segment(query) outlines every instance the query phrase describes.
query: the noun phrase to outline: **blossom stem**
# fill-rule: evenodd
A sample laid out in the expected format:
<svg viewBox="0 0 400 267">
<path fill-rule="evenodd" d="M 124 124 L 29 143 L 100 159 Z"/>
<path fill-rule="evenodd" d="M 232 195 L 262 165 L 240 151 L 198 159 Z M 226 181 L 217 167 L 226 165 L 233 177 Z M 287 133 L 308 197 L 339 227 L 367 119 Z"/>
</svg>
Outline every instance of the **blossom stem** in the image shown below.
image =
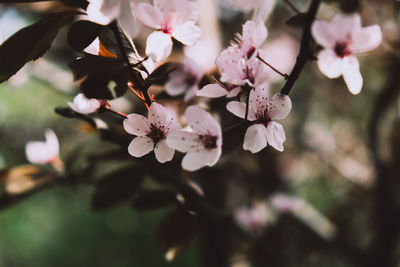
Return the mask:
<svg viewBox="0 0 400 267">
<path fill-rule="evenodd" d="M 291 0 L 283 0 L 292 10 L 293 11 L 297 14 L 301 14 L 301 12 L 293 5 L 294 4 L 289 1 Z"/>
<path fill-rule="evenodd" d="M 102 108 L 107 111 L 119 116 L 123 118 L 127 118 L 127 115 L 121 112 L 116 111 L 111 109 L 108 105 L 103 105 Z"/>
<path fill-rule="evenodd" d="M 288 74 L 284 73 L 281 72 L 267 62 L 262 58 L 261 58 L 259 54 L 257 54 L 257 59 L 258 59 L 263 63 L 269 67 L 274 71 L 283 77 L 287 80 L 289 76 Z"/>
<path fill-rule="evenodd" d="M 282 94 L 288 95 L 294 85 L 306 63 L 314 58 L 312 49 L 311 48 L 311 42 L 312 38 L 311 33 L 311 27 L 316 17 L 317 12 L 321 3 L 321 0 L 313 0 L 310 5 L 308 10 L 304 17 L 303 32 L 300 45 L 299 53 L 297 57 L 296 62 L 294 66 L 281 91 Z"/>
<path fill-rule="evenodd" d="M 129 60 L 129 58 L 125 50 L 120 34 L 117 23 L 116 21 L 113 21 L 110 25 L 115 37 L 121 54 L 123 59 L 127 65 L 127 66 L 131 66 L 131 64 Z M 150 106 L 152 102 L 149 95 L 148 96 L 147 88 L 148 87 L 144 88 L 140 88 L 140 90 L 142 93 L 144 98 L 144 102 L 145 102 L 147 106 Z M 132 73 L 132 76 L 134 77 L 138 76 L 135 74 L 137 73 Z M 130 68 L 131 69 L 129 70 L 133 72 L 134 70 Z"/>
</svg>

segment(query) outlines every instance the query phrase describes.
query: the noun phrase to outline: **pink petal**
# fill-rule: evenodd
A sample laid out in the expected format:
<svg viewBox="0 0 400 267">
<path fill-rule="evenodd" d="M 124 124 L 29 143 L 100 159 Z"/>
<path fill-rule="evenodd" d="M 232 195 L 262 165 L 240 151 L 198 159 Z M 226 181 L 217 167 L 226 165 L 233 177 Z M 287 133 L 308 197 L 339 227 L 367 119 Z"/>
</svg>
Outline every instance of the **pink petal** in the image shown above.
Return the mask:
<svg viewBox="0 0 400 267">
<path fill-rule="evenodd" d="M 321 72 L 329 78 L 336 78 L 340 76 L 341 72 L 342 58 L 338 57 L 332 49 L 326 49 L 322 51 L 321 51 L 319 55 L 318 56 L 318 66 Z"/>
<path fill-rule="evenodd" d="M 336 42 L 336 41 L 340 40 L 339 33 L 336 32 L 336 30 L 330 22 L 316 20 L 313 24 L 311 29 L 313 38 L 314 38 L 316 42 L 322 45 L 323 47 L 328 48 L 333 47 Z"/>
<path fill-rule="evenodd" d="M 286 118 L 290 111 L 292 107 L 292 104 L 290 99 L 289 96 L 278 93 L 272 97 L 270 101 L 268 113 L 269 117 L 273 120 L 280 120 Z"/>
<path fill-rule="evenodd" d="M 264 125 L 259 123 L 256 123 L 249 127 L 247 130 L 244 138 L 243 149 L 251 151 L 252 153 L 256 153 L 260 151 L 267 146 L 266 131 L 266 129 Z"/>
<path fill-rule="evenodd" d="M 169 147 L 167 144 L 166 140 L 160 140 L 155 146 L 154 151 L 156 158 L 160 163 L 164 163 L 168 161 L 171 161 L 174 155 L 175 151 L 174 149 Z"/>
<path fill-rule="evenodd" d="M 260 47 L 267 37 L 268 32 L 266 27 L 264 23 L 262 22 L 257 23 L 251 20 L 248 20 L 243 26 L 242 37 L 241 48 L 245 50 L 246 52 L 249 48 L 253 47 L 257 48 Z"/>
<path fill-rule="evenodd" d="M 241 118 L 244 119 L 245 117 L 246 107 L 246 103 L 241 102 L 237 101 L 232 101 L 227 104 L 227 109 L 236 116 Z M 250 121 L 252 121 L 256 120 L 256 118 L 254 112 L 249 112 L 252 110 L 249 110 L 248 118 L 246 118 Z"/>
<path fill-rule="evenodd" d="M 166 143 L 167 141 L 168 146 L 181 152 L 186 152 L 196 150 L 203 149 L 203 145 L 200 142 L 198 134 L 193 133 L 181 130 L 177 130 L 170 132 L 167 136 Z"/>
<path fill-rule="evenodd" d="M 179 95 L 187 91 L 188 87 L 187 83 L 185 82 L 186 76 L 186 74 L 182 71 L 175 71 L 169 76 L 171 77 L 167 83 L 166 82 L 165 89 L 166 91 L 169 95 L 174 96 Z"/>
<path fill-rule="evenodd" d="M 245 78 L 246 80 L 246 69 L 247 69 L 246 65 L 245 54 L 239 49 L 235 47 L 229 47 L 222 51 L 216 60 L 216 64 L 219 69 L 221 73 L 221 78 L 219 79 L 223 82 L 237 85 L 242 85 L 246 83 Z"/>
<path fill-rule="evenodd" d="M 360 72 L 359 68 L 359 64 L 357 58 L 353 56 L 350 56 L 343 59 L 342 69 L 343 77 L 350 92 L 355 95 L 360 93 L 363 83 L 363 79 Z"/>
<path fill-rule="evenodd" d="M 118 0 L 116 4 L 112 5 L 109 4 L 109 1 L 105 0 L 91 0 L 88 6 L 86 11 L 87 11 L 88 20 L 100 24 L 105 25 L 109 24 L 112 20 L 116 19 L 119 15 L 120 7 L 120 3 Z"/>
<path fill-rule="evenodd" d="M 130 144 L 129 143 L 128 150 L 129 154 L 135 157 L 141 157 L 147 154 L 153 150 L 154 148 L 154 143 L 151 138 L 150 138 L 146 136 L 139 136 L 134 138 Z"/>
<path fill-rule="evenodd" d="M 382 40 L 382 33 L 379 25 L 372 25 L 374 26 L 365 27 L 355 30 L 352 35 L 351 51 L 354 53 L 363 53 L 374 49 L 378 47 Z"/>
<path fill-rule="evenodd" d="M 156 29 L 160 28 L 162 24 L 162 20 L 163 16 L 159 9 L 147 3 L 138 3 L 136 6 L 136 13 L 139 19 L 147 26 Z"/>
<path fill-rule="evenodd" d="M 202 33 L 200 28 L 195 25 L 194 22 L 188 21 L 187 21 L 173 30 L 172 35 L 173 37 L 182 43 L 186 45 L 194 45 L 196 41 L 200 38 Z"/>
<path fill-rule="evenodd" d="M 242 90 L 241 86 L 237 86 L 230 90 L 226 96 L 227 98 L 231 98 L 237 96 Z"/>
<path fill-rule="evenodd" d="M 188 171 L 194 171 L 198 170 L 203 167 L 208 166 L 212 166 L 217 162 L 220 157 L 221 153 L 221 149 L 217 147 L 217 149 L 206 150 L 192 151 L 187 153 L 184 157 L 182 161 L 182 168 Z"/>
<path fill-rule="evenodd" d="M 139 25 L 136 19 L 133 3 L 129 0 L 121 0 L 120 12 L 119 19 L 118 19 L 122 29 L 124 30 L 124 32 L 128 34 L 131 39 L 137 36 L 137 35 L 139 31 Z"/>
<path fill-rule="evenodd" d="M 148 119 L 150 123 L 158 127 L 160 127 L 164 126 L 164 128 L 168 131 L 170 130 L 169 125 L 173 122 L 177 120 L 173 117 L 172 113 L 159 103 L 153 102 L 150 107 L 148 115 Z"/>
<path fill-rule="evenodd" d="M 171 38 L 171 36 L 160 31 L 155 31 L 147 37 L 146 46 L 146 55 L 150 56 L 151 57 L 153 61 L 158 62 L 165 60 L 171 53 L 173 44 Z"/>
<path fill-rule="evenodd" d="M 266 130 L 266 137 L 269 144 L 277 150 L 282 152 L 284 150 L 283 145 L 283 144 L 286 139 L 285 133 L 283 128 L 282 125 L 276 122 L 270 122 L 267 127 Z"/>
<path fill-rule="evenodd" d="M 26 145 L 25 150 L 26 156 L 29 162 L 36 164 L 45 164 L 50 162 L 59 156 L 59 144 L 58 139 L 54 131 L 50 130 L 46 130 L 45 134 L 46 142 L 37 141 L 29 142 Z"/>
<path fill-rule="evenodd" d="M 262 87 L 258 87 L 253 90 L 250 91 L 249 108 L 249 113 L 255 114 L 259 113 L 260 114 L 265 114 L 263 113 L 267 110 L 269 103 L 269 90 L 266 89 Z"/>
<path fill-rule="evenodd" d="M 125 120 L 123 122 L 123 126 L 125 130 L 125 131 L 133 135 L 139 136 L 143 136 L 147 135 L 150 131 L 150 123 L 147 118 L 141 115 L 137 114 L 129 114 Z"/>
<path fill-rule="evenodd" d="M 186 109 L 185 114 L 185 116 L 187 121 L 189 125 L 194 131 L 195 132 L 202 134 L 209 134 L 214 135 L 220 137 L 221 135 L 221 128 L 219 124 L 216 119 L 211 116 L 208 112 L 201 108 L 197 106 L 190 106 Z"/>
<path fill-rule="evenodd" d="M 202 96 L 212 98 L 216 98 L 221 97 L 227 95 L 228 91 L 224 88 L 218 84 L 208 84 L 198 91 L 197 91 L 196 95 L 198 96 Z"/>
<path fill-rule="evenodd" d="M 82 93 L 79 93 L 76 97 L 75 95 L 73 102 L 68 102 L 68 104 L 72 110 L 82 114 L 87 114 L 91 113 L 96 112 L 100 105 L 99 101 L 95 99 L 89 99 L 85 97 Z"/>
</svg>

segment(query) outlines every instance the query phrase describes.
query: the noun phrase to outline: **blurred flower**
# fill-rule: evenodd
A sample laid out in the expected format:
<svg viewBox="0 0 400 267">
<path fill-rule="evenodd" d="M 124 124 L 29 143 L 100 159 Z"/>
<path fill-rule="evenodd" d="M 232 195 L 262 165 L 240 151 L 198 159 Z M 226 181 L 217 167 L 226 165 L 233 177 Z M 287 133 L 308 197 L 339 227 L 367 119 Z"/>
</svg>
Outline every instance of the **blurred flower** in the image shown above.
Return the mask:
<svg viewBox="0 0 400 267">
<path fill-rule="evenodd" d="M 286 139 L 284 130 L 281 124 L 274 121 L 276 120 L 280 120 L 285 118 L 290 111 L 292 106 L 290 98 L 286 95 L 280 94 L 276 94 L 269 99 L 267 91 L 263 88 L 257 88 L 249 93 L 250 95 L 247 120 L 256 122 L 248 128 L 245 135 L 243 147 L 246 150 L 256 153 L 266 147 L 268 143 L 278 151 L 284 151 L 283 144 Z M 236 101 L 232 101 L 227 104 L 227 109 L 235 115 L 241 118 L 245 118 L 246 112 L 246 103 Z"/>
<path fill-rule="evenodd" d="M 363 80 L 359 70 L 359 63 L 354 54 L 363 53 L 376 48 L 381 42 L 382 38 L 382 34 L 379 26 L 375 25 L 366 27 L 361 26 L 360 16 L 357 14 L 349 15 L 337 14 L 331 22 L 319 21 L 315 21 L 312 27 L 312 34 L 315 40 L 325 48 L 318 54 L 318 65 L 321 72 L 329 78 L 336 78 L 342 75 L 346 83 L 349 90 L 352 94 L 357 94 L 361 91 Z"/>
<path fill-rule="evenodd" d="M 154 0 L 152 5 L 145 3 L 139 3 L 137 6 L 138 16 L 141 21 L 146 25 L 157 30 L 148 36 L 146 46 L 146 54 L 150 56 L 154 61 L 158 62 L 166 59 L 172 51 L 173 44 L 171 38 L 172 37 L 186 45 L 192 45 L 201 37 L 201 30 L 195 24 L 199 18 L 199 8 L 198 3 L 185 0 Z"/>
<path fill-rule="evenodd" d="M 274 222 L 276 218 L 274 214 L 268 206 L 266 202 L 257 202 L 259 203 L 254 203 L 249 207 L 241 207 L 235 210 L 233 215 L 236 222 L 242 229 L 256 235 L 259 235 L 263 233 L 267 225 Z"/>
<path fill-rule="evenodd" d="M 165 85 L 165 89 L 168 94 L 172 96 L 179 95 L 185 93 L 184 101 L 187 101 L 195 95 L 198 90 L 198 84 L 204 72 L 193 60 L 188 57 L 185 57 L 184 62 L 183 69 L 179 69 L 171 73 L 169 80 Z"/>
<path fill-rule="evenodd" d="M 190 128 L 190 131 L 179 130 L 171 132 L 171 133 L 167 138 L 167 142 L 170 147 L 187 154 L 183 157 L 182 164 L 183 169 L 190 171 L 195 171 L 205 166 L 212 166 L 217 162 L 221 155 L 222 149 L 221 150 L 222 142 L 222 132 L 219 123 L 207 112 L 203 109 L 197 106 L 191 106 L 186 109 L 185 114 L 186 119 Z"/>
<path fill-rule="evenodd" d="M 134 11 L 134 7 L 133 0 L 89 0 L 89 4 L 87 8 L 87 14 L 89 20 L 99 24 L 106 25 L 110 23 L 114 20 L 118 19 L 121 26 L 124 31 L 132 37 L 136 36 L 139 30 L 138 28 Z"/>
<path fill-rule="evenodd" d="M 231 0 L 231 2 L 232 6 L 244 12 L 248 12 L 255 8 L 259 7 L 265 1 L 271 1 L 269 0 Z"/>
<path fill-rule="evenodd" d="M 73 102 L 68 102 L 68 104 L 73 111 L 83 114 L 87 114 L 95 112 L 100 108 L 100 101 L 99 101 L 95 99 L 89 99 L 85 97 L 83 93 L 79 93 L 76 97 L 75 95 Z"/>
<path fill-rule="evenodd" d="M 29 162 L 36 164 L 44 164 L 51 163 L 58 160 L 59 154 L 59 144 L 58 139 L 54 131 L 48 128 L 45 133 L 46 142 L 36 141 L 32 141 L 27 143 L 25 147 L 26 156 Z"/>
<path fill-rule="evenodd" d="M 129 133 L 137 136 L 132 141 L 128 147 L 128 153 L 135 157 L 141 157 L 154 150 L 155 155 L 157 160 L 162 163 L 172 160 L 175 150 L 167 145 L 166 139 L 171 132 L 180 128 L 180 126 L 176 121 L 168 110 L 160 104 L 153 102 L 150 107 L 148 115 L 148 118 L 138 114 L 129 114 L 123 123 L 124 129 Z"/>
</svg>

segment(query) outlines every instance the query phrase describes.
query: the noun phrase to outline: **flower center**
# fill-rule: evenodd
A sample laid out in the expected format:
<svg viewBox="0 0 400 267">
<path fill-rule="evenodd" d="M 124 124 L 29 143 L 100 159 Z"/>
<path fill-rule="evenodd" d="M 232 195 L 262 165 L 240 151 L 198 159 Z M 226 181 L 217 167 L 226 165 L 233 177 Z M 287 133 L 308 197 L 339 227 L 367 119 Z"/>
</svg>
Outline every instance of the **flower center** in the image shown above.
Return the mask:
<svg viewBox="0 0 400 267">
<path fill-rule="evenodd" d="M 217 136 L 207 135 L 200 135 L 199 138 L 202 143 L 203 143 L 204 147 L 208 149 L 212 149 L 217 148 Z"/>
<path fill-rule="evenodd" d="M 163 129 L 160 128 L 152 124 L 151 124 L 150 128 L 150 132 L 146 135 L 151 138 L 156 145 L 159 141 L 160 141 L 166 138 Z"/>
<path fill-rule="evenodd" d="M 163 25 L 162 23 L 161 30 L 162 32 L 166 34 L 170 34 L 172 33 L 172 29 L 171 25 L 170 27 L 168 23 L 164 23 Z"/>
<path fill-rule="evenodd" d="M 271 120 L 267 114 L 268 109 L 266 109 L 265 112 L 258 112 L 255 114 L 256 118 L 256 123 L 261 123 L 265 125 L 268 125 Z"/>
<path fill-rule="evenodd" d="M 184 79 L 185 84 L 189 85 L 187 86 L 192 86 L 196 84 L 197 80 L 197 76 L 192 73 L 187 73 L 185 80 Z"/>
<path fill-rule="evenodd" d="M 351 50 L 349 49 L 348 44 L 347 42 L 339 41 L 335 43 L 334 50 L 337 56 L 342 58 L 351 54 Z"/>
<path fill-rule="evenodd" d="M 256 48 L 255 47 L 251 47 L 247 52 L 247 59 L 248 59 L 253 55 L 256 50 Z"/>
</svg>

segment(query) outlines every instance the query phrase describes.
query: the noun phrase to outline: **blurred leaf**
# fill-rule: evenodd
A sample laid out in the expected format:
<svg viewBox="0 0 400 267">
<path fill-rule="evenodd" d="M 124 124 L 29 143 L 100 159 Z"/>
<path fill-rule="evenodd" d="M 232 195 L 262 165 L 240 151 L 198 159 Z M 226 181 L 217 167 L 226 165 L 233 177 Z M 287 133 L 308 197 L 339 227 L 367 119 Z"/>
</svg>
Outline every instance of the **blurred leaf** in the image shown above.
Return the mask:
<svg viewBox="0 0 400 267">
<path fill-rule="evenodd" d="M 159 245 L 167 260 L 173 260 L 175 256 L 182 252 L 187 248 L 188 248 L 195 235 L 197 231 L 197 226 L 195 216 L 188 213 L 184 210 L 182 208 L 178 208 L 163 218 L 158 227 L 158 239 Z"/>
<path fill-rule="evenodd" d="M 124 63 L 121 59 L 98 56 L 94 55 L 86 54 L 85 57 L 80 58 L 74 61 L 69 65 L 74 75 L 74 80 L 78 80 L 82 78 L 87 75 L 94 74 L 98 74 L 113 75 L 120 71 L 124 68 Z"/>
<path fill-rule="evenodd" d="M 99 181 L 96 185 L 95 192 L 92 201 L 92 208 L 97 211 L 104 210 L 128 200 L 139 188 L 141 182 L 143 178 L 143 173 L 137 168 L 126 168 L 128 169 L 119 170 L 113 173 L 108 175 Z"/>
<path fill-rule="evenodd" d="M 361 2 L 361 0 L 325 0 L 325 2 L 332 3 L 336 3 L 343 12 L 347 13 L 351 13 L 358 12 L 356 11 L 360 8 Z"/>
<path fill-rule="evenodd" d="M 100 34 L 104 28 L 104 26 L 86 20 L 82 20 L 73 24 L 68 33 L 67 38 L 68 44 L 76 51 L 82 51 L 92 43 Z"/>
<path fill-rule="evenodd" d="M 169 74 L 173 71 L 183 67 L 182 63 L 168 62 L 161 65 L 157 68 L 147 77 L 146 82 L 149 86 L 153 84 L 157 84 L 160 85 L 165 83 L 168 79 Z"/>
<path fill-rule="evenodd" d="M 80 13 L 77 11 L 66 11 L 49 15 L 34 24 L 22 29 L 13 35 L 0 46 L 0 82 L 5 81 L 13 75 L 28 62 L 32 60 L 35 60 L 43 55 L 50 47 L 59 30 L 65 25 L 72 20 L 73 17 Z"/>
<path fill-rule="evenodd" d="M 136 210 L 142 211 L 160 209 L 172 204 L 176 203 L 176 197 L 174 192 L 163 190 L 158 190 L 156 191 L 144 191 L 138 194 L 132 202 L 132 207 Z"/>
<path fill-rule="evenodd" d="M 302 28 L 303 26 L 307 15 L 305 13 L 301 13 L 294 16 L 293 16 L 285 22 L 285 24 L 293 28 Z"/>
<path fill-rule="evenodd" d="M 75 118 L 83 120 L 87 122 L 94 128 L 98 127 L 97 126 L 95 121 L 91 118 L 83 114 L 79 113 L 76 112 L 69 108 L 64 108 L 58 107 L 56 108 L 55 109 L 55 113 L 56 113 L 64 117 L 71 118 Z"/>
</svg>

